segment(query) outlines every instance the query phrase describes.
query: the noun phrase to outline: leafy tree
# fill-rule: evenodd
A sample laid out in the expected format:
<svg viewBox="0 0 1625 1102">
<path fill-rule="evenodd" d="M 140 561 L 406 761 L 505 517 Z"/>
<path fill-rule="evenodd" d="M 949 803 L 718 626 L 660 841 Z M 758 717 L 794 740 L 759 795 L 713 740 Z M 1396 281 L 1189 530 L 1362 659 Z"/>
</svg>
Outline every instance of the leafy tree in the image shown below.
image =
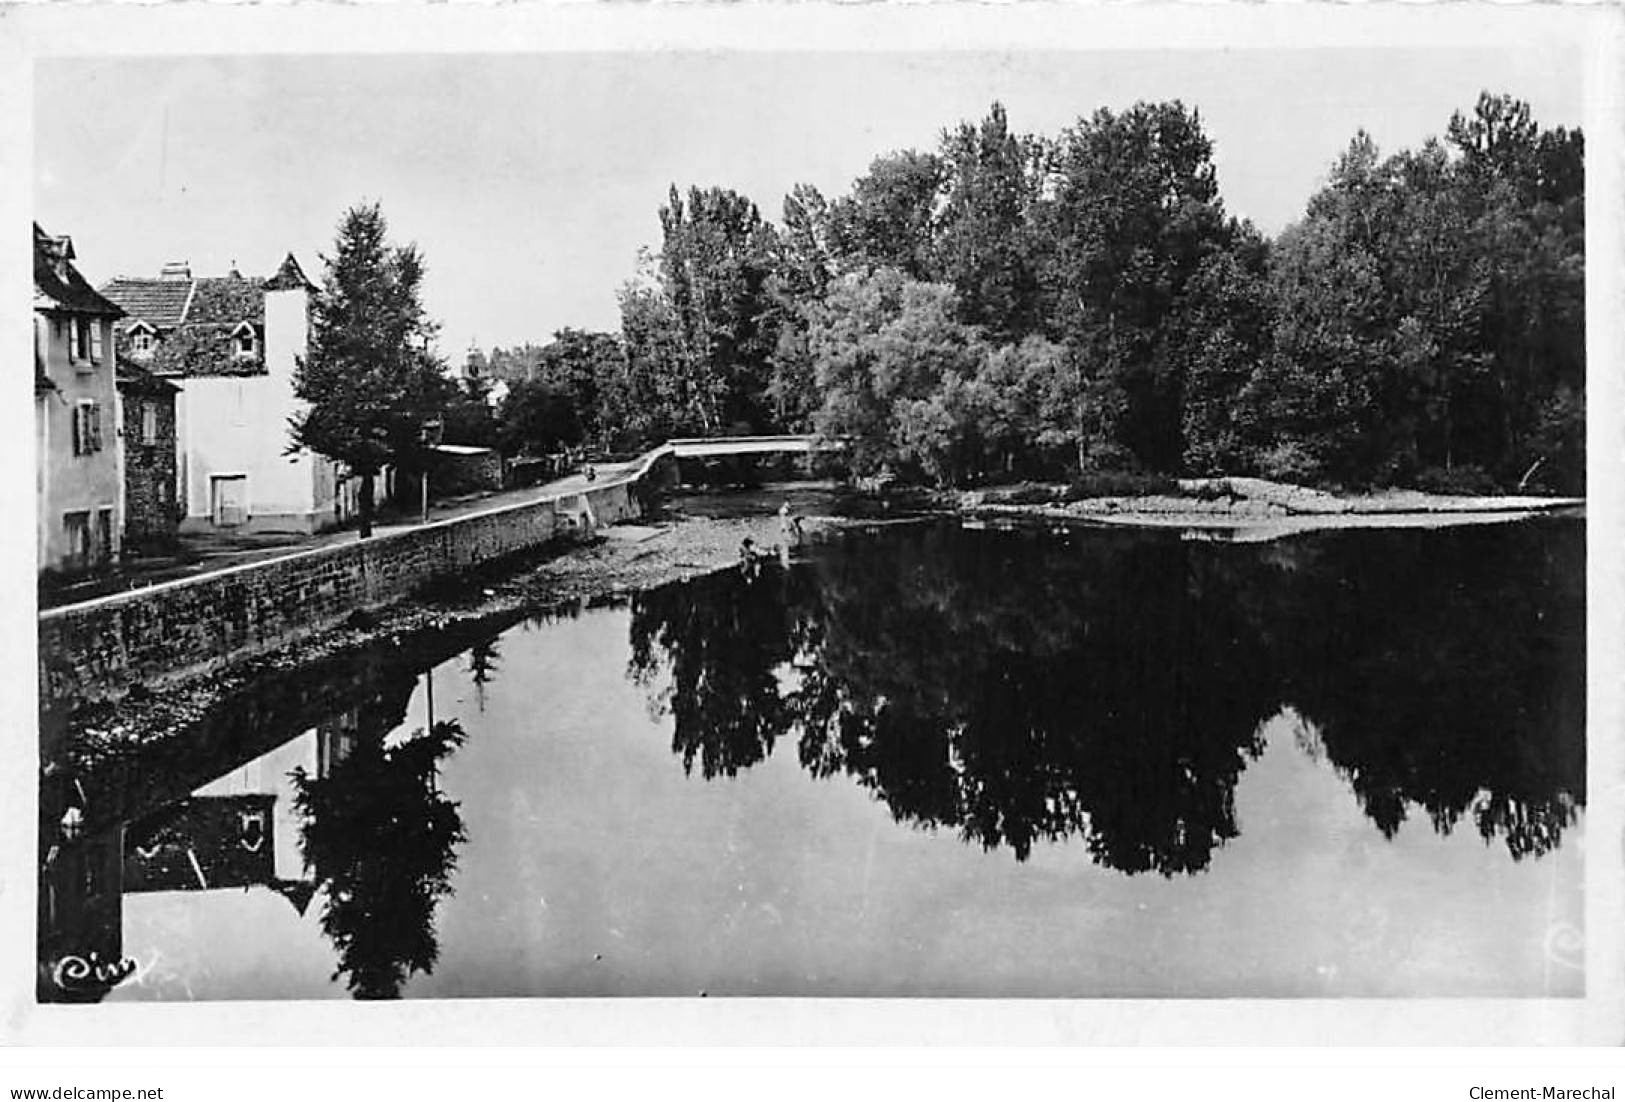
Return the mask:
<svg viewBox="0 0 1625 1102">
<path fill-rule="evenodd" d="M 672 186 L 667 205 L 660 210 L 664 246 L 658 260 L 659 288 L 667 306 L 677 357 L 667 366 L 688 381 L 686 414 L 696 420 L 699 431 L 711 435 L 739 424 L 762 428 L 767 422 L 764 394 L 768 379 L 767 363 L 777 339 L 766 323 L 772 311 L 768 283 L 773 272 L 774 232 L 751 201 L 732 190 L 690 188 L 686 199 Z"/>
<path fill-rule="evenodd" d="M 1042 269 L 1050 331 L 1067 344 L 1076 379 L 1078 466 L 1098 465 L 1097 443 L 1105 434 L 1141 464 L 1170 471 L 1181 463 L 1184 378 L 1174 344 L 1181 298 L 1208 254 L 1228 246 L 1232 231 L 1219 200 L 1210 144 L 1197 115 L 1177 103 L 1138 104 L 1119 115 L 1103 108 L 1064 132 L 1055 147 L 1049 197 L 1040 214 L 1049 246 Z M 1105 459 L 1115 458 L 1115 449 L 1105 449 Z"/>
<path fill-rule="evenodd" d="M 535 378 L 566 394 L 574 410 L 582 439 L 598 439 L 604 434 L 603 409 L 605 391 L 613 386 L 624 365 L 624 352 L 619 338 L 611 333 L 588 331 L 567 327 L 556 332 L 552 341 L 541 349 L 537 357 Z"/>
<path fill-rule="evenodd" d="M 1366 251 L 1350 247 L 1333 226 L 1313 220 L 1287 229 L 1273 248 L 1269 287 L 1273 344 L 1239 397 L 1259 427 L 1258 473 L 1291 481 L 1357 481 L 1373 467 L 1377 435 L 1382 431 L 1376 381 L 1390 360 L 1390 332 L 1380 308 L 1381 283 L 1376 260 Z"/>
<path fill-rule="evenodd" d="M 432 347 L 436 329 L 419 301 L 425 264 L 415 245 L 397 246 L 388 243 L 386 219 L 377 203 L 352 206 L 339 223 L 333 256 L 324 257 L 324 282 L 312 305 L 312 328 L 307 355 L 295 366 L 294 393 L 309 406 L 289 420 L 294 449 L 306 448 L 344 464 L 360 479 L 360 526 L 363 539 L 371 534 L 375 479 L 385 465 L 420 463 L 423 423 L 444 410 L 451 386 Z"/>
<path fill-rule="evenodd" d="M 1264 358 L 1248 392 L 1273 409 L 1264 415 L 1263 427 L 1318 458 L 1313 464 L 1340 480 L 1364 482 L 1493 482 L 1575 489 L 1583 484 L 1583 225 L 1578 133 L 1539 130 L 1525 103 L 1485 94 L 1470 117 L 1459 113 L 1450 121 L 1446 138 L 1384 158 L 1367 135 L 1359 134 L 1308 205 L 1303 223 L 1282 236 L 1272 278 L 1275 354 Z M 1315 391 L 1328 398 L 1315 413 L 1293 408 L 1292 396 Z"/>
<path fill-rule="evenodd" d="M 817 188 L 807 184 L 797 184 L 785 199 L 783 205 L 783 228 L 775 237 L 775 269 L 778 292 L 791 301 L 806 301 L 820 298 L 826 291 L 835 269 L 835 258 L 831 239 L 832 219 L 830 205 Z"/>
<path fill-rule="evenodd" d="M 934 233 L 941 190 L 944 182 L 944 166 L 936 154 L 907 150 L 875 158 L 865 175 L 856 180 L 849 195 L 830 203 L 830 246 L 844 272 L 891 266 L 918 282 L 935 278 Z"/>
<path fill-rule="evenodd" d="M 970 470 L 976 445 L 973 383 L 989 350 L 976 329 L 957 320 L 958 303 L 951 287 L 914 282 L 895 269 L 880 269 L 864 275 L 850 275 L 835 285 L 815 316 L 808 340 L 822 402 L 813 420 L 819 434 L 847 441 L 854 470 L 865 473 L 893 464 L 919 472 L 941 484 L 955 484 Z"/>
<path fill-rule="evenodd" d="M 936 277 L 954 286 L 960 298 L 962 320 L 985 328 L 995 339 L 1018 339 L 1037 330 L 1040 318 L 1039 290 L 1030 219 L 1042 179 L 1041 169 L 1048 152 L 1042 142 L 1010 132 L 1004 107 L 996 102 L 980 125 L 963 124 L 943 133 L 941 157 L 945 194 L 934 245 Z"/>
<path fill-rule="evenodd" d="M 622 331 L 626 357 L 624 373 L 606 397 L 606 410 L 612 410 L 620 441 L 641 445 L 681 434 L 703 432 L 708 411 L 716 411 L 719 397 L 714 388 L 714 378 L 697 370 L 685 344 L 677 314 L 646 269 L 640 279 L 623 287 L 619 296 Z"/>
<path fill-rule="evenodd" d="M 824 298 L 836 269 L 829 204 L 815 186 L 799 183 L 783 201 L 783 228 L 774 238 L 774 269 L 768 283 L 769 306 L 764 328 L 775 334 L 764 398 L 771 422 L 783 431 L 809 431 L 818 402 L 808 341 L 811 309 Z"/>
<path fill-rule="evenodd" d="M 1018 475 L 1053 476 L 1068 469 L 1072 460 L 1077 402 L 1070 386 L 1075 377 L 1062 346 L 1035 334 L 1018 343 L 992 347 L 978 372 L 977 381 L 981 394 L 977 404 L 980 421 L 978 430 L 986 456 L 984 473 L 1009 477 Z"/>
<path fill-rule="evenodd" d="M 537 378 L 512 384 L 499 410 L 501 448 L 506 455 L 544 455 L 558 452 L 581 443 L 584 432 L 575 398 L 569 390 L 552 379 Z"/>
<path fill-rule="evenodd" d="M 1193 276 L 1180 305 L 1176 332 L 1186 338 L 1180 345 L 1185 380 L 1182 425 L 1184 448 L 1182 467 L 1192 473 L 1215 475 L 1244 470 L 1263 436 L 1256 415 L 1247 402 L 1247 386 L 1271 339 L 1267 274 L 1267 244 L 1249 224 L 1234 227 L 1230 246 L 1205 258 Z"/>
</svg>

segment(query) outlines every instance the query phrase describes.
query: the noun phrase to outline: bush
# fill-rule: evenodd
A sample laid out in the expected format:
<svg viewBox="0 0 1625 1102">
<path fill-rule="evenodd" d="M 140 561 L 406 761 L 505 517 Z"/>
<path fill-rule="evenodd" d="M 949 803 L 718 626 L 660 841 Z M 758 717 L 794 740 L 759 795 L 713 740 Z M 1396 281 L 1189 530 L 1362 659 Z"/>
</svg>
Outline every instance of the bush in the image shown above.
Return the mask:
<svg viewBox="0 0 1625 1102">
<path fill-rule="evenodd" d="M 1100 497 L 1121 497 L 1177 494 L 1177 482 L 1167 475 L 1128 471 L 1092 471 L 1081 474 L 1071 482 L 1062 495 L 1062 499 L 1067 502 Z"/>
<path fill-rule="evenodd" d="M 1416 489 L 1435 494 L 1475 496 L 1493 494 L 1500 490 L 1496 480 L 1479 465 L 1459 465 L 1451 468 L 1431 467 L 1422 470 L 1414 480 Z"/>
<path fill-rule="evenodd" d="M 851 477 L 851 469 L 849 457 L 844 451 L 828 450 L 822 450 L 811 453 L 810 462 L 810 476 L 818 480 L 842 480 Z"/>
<path fill-rule="evenodd" d="M 1286 440 L 1263 451 L 1258 455 L 1257 464 L 1259 476 L 1268 480 L 1303 485 L 1311 485 L 1320 481 L 1324 472 L 1322 463 L 1312 452 L 1299 441 Z"/>
</svg>

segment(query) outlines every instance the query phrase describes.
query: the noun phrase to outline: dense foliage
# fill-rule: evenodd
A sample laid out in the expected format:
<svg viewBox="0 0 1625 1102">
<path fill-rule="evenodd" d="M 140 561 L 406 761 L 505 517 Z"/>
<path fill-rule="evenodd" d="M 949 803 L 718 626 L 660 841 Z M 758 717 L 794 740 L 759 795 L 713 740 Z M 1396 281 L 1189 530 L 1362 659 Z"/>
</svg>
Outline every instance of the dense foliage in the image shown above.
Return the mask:
<svg viewBox="0 0 1625 1102">
<path fill-rule="evenodd" d="M 561 331 L 550 345 L 491 353 L 490 369 L 514 387 L 500 409 L 505 450 L 539 452 L 582 443 L 625 451 L 675 435 L 807 430 L 850 441 L 857 469 L 952 486 L 1023 477 L 1075 479 L 1105 471 L 1247 474 L 1337 486 L 1415 485 L 1444 490 L 1583 490 L 1584 355 L 1583 144 L 1578 131 L 1539 128 L 1522 102 L 1488 94 L 1420 148 L 1383 156 L 1363 131 L 1353 139 L 1299 219 L 1272 241 L 1224 211 L 1210 143 L 1197 113 L 1176 101 L 1094 112 L 1052 138 L 1013 132 L 1003 108 L 943 132 L 936 149 L 888 152 L 834 199 L 803 183 L 785 197 L 781 224 L 766 222 L 750 199 L 725 188 L 672 189 L 659 213 L 663 245 L 622 292 L 619 335 Z"/>
</svg>

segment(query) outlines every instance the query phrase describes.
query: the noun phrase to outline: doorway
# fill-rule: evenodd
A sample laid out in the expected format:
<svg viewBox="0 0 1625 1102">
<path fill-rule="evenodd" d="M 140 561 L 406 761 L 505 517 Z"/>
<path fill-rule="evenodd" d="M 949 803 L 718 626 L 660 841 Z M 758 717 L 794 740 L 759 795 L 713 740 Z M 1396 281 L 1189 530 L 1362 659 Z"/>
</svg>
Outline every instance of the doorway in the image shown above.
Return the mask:
<svg viewBox="0 0 1625 1102">
<path fill-rule="evenodd" d="M 243 474 L 210 476 L 211 515 L 214 525 L 222 527 L 234 527 L 246 523 L 248 515 L 247 476 Z"/>
</svg>

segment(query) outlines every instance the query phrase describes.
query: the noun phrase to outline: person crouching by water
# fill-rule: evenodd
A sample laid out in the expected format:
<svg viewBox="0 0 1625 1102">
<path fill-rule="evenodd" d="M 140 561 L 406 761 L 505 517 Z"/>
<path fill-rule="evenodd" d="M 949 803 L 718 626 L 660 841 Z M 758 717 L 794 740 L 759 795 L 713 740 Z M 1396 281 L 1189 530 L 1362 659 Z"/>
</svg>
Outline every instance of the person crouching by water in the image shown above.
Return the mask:
<svg viewBox="0 0 1625 1102">
<path fill-rule="evenodd" d="M 742 540 L 739 551 L 741 573 L 748 579 L 754 579 L 760 572 L 760 560 L 756 552 L 753 539 L 747 536 Z"/>
</svg>

